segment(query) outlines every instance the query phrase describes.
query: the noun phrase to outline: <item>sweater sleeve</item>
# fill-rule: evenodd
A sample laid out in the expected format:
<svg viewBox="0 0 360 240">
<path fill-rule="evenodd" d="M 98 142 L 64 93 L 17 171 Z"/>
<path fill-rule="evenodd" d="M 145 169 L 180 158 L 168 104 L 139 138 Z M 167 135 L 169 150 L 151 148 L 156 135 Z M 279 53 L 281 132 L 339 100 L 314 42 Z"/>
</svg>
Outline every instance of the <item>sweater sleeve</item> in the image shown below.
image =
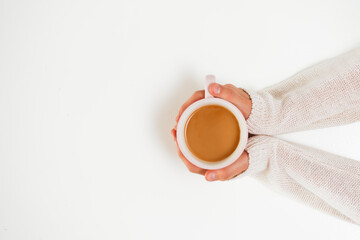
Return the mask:
<svg viewBox="0 0 360 240">
<path fill-rule="evenodd" d="M 279 83 L 257 92 L 246 90 L 252 99 L 253 106 L 252 111 L 247 121 L 250 133 L 270 135 L 280 134 L 302 130 L 335 126 L 354 122 L 360 120 L 360 48 L 331 59 L 326 60 L 320 63 L 306 69 Z"/>
<path fill-rule="evenodd" d="M 360 224 L 360 162 L 342 157 L 318 150 L 284 141 L 273 137 L 265 136 L 255 136 L 250 138 L 246 150 L 249 155 L 249 167 L 241 176 L 251 175 L 256 176 L 268 183 L 276 190 L 282 191 L 299 200 L 318 209 L 356 224 Z"/>
</svg>

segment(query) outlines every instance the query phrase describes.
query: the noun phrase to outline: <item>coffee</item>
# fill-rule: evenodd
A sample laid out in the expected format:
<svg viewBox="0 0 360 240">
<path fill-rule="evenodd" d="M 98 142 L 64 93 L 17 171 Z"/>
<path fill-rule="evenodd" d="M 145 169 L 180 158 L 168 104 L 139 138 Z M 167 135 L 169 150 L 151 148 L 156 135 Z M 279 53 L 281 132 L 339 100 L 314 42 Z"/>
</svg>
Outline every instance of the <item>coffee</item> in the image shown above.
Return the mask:
<svg viewBox="0 0 360 240">
<path fill-rule="evenodd" d="M 231 155 L 237 147 L 240 137 L 240 130 L 238 122 L 235 116 L 230 111 L 223 107 L 218 105 L 208 105 L 200 108 L 193 112 L 187 120 L 185 127 L 185 139 L 187 146 L 192 153 L 195 156 L 202 160 L 212 162 L 220 161 Z"/>
</svg>

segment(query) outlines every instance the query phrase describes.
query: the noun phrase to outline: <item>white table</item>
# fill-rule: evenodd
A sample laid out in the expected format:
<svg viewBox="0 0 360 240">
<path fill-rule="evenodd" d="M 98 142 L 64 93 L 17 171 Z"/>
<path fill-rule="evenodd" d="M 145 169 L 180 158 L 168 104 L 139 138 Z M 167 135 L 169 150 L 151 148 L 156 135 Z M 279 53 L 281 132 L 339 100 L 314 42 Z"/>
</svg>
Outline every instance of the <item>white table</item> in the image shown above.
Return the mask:
<svg viewBox="0 0 360 240">
<path fill-rule="evenodd" d="M 194 91 L 201 88 L 204 76 L 209 73 L 215 74 L 219 82 L 255 89 L 259 89 L 283 80 L 300 70 L 323 59 L 337 55 L 360 44 L 360 2 L 355 0 L 319 1 L 310 0 L 294 1 L 209 1 L 191 0 L 173 1 L 157 0 L 153 1 L 137 0 L 91 1 L 79 0 L 57 1 L 31 1 L 1 0 L 0 5 L 0 240 L 41 239 L 173 239 L 312 239 L 360 239 L 360 228 L 327 215 L 275 192 L 250 177 L 236 181 L 208 183 L 202 176 L 189 173 L 177 156 L 170 132 L 179 107 Z M 360 123 L 346 126 L 285 135 L 280 137 L 355 159 L 360 160 L 359 141 Z"/>
</svg>

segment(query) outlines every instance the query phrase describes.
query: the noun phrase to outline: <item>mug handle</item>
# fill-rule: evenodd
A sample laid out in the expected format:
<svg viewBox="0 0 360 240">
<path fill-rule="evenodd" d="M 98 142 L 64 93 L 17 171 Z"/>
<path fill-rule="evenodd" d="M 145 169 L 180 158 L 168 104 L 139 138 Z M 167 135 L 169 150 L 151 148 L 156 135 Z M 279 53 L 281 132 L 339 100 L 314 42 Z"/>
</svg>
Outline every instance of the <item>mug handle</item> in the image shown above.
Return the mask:
<svg viewBox="0 0 360 240">
<path fill-rule="evenodd" d="M 213 75 L 206 75 L 205 80 L 205 99 L 208 98 L 213 98 L 213 94 L 212 96 L 208 90 L 208 88 L 210 84 L 215 82 L 215 76 Z"/>
</svg>

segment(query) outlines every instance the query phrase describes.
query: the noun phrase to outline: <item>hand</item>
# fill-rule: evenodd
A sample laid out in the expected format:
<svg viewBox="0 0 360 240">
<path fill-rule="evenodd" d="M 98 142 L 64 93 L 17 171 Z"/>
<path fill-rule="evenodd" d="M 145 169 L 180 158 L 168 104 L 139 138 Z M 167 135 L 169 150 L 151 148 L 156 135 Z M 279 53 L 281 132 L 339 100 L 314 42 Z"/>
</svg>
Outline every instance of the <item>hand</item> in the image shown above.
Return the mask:
<svg viewBox="0 0 360 240">
<path fill-rule="evenodd" d="M 200 90 L 195 92 L 181 107 L 178 114 L 176 118 L 176 125 L 171 131 L 172 134 L 176 143 L 178 155 L 184 163 L 190 172 L 200 174 L 205 176 L 206 180 L 211 181 L 219 180 L 223 181 L 228 180 L 235 177 L 243 172 L 248 168 L 249 162 L 248 154 L 245 150 L 242 154 L 235 162 L 228 166 L 224 168 L 215 170 L 209 170 L 200 168 L 194 165 L 189 161 L 185 157 L 180 151 L 176 137 L 177 124 L 181 115 L 190 104 L 204 98 L 205 94 L 204 90 Z M 251 100 L 249 96 L 245 91 L 230 84 L 227 84 L 223 86 L 216 83 L 214 83 L 209 86 L 209 92 L 215 97 L 221 98 L 230 102 L 234 104 L 242 113 L 246 120 L 249 116 L 252 108 L 252 104 Z"/>
</svg>

